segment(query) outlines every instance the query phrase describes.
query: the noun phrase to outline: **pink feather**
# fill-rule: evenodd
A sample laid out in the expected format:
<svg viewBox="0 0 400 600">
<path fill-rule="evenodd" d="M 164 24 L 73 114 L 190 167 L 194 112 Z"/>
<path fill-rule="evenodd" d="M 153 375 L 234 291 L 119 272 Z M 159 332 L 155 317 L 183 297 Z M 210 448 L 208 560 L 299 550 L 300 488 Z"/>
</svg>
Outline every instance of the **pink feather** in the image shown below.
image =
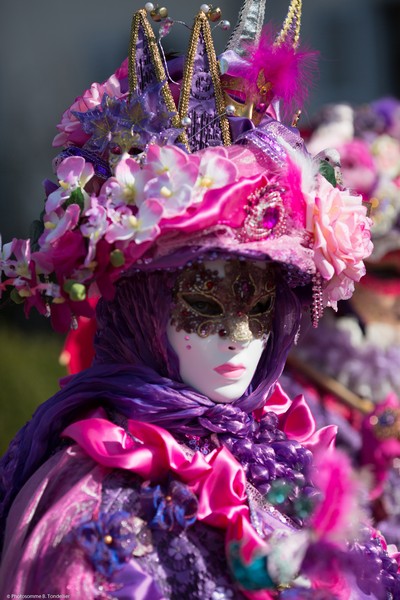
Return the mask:
<svg viewBox="0 0 400 600">
<path fill-rule="evenodd" d="M 287 169 L 285 176 L 285 185 L 289 191 L 290 201 L 290 212 L 294 226 L 298 228 L 303 228 L 306 224 L 306 204 L 302 190 L 302 177 L 301 168 L 289 159 L 288 158 Z"/>
<path fill-rule="evenodd" d="M 237 69 L 235 74 L 249 82 L 255 92 L 260 71 L 264 69 L 265 81 L 271 83 L 273 95 L 281 99 L 286 112 L 302 107 L 307 97 L 311 84 L 313 72 L 315 72 L 318 53 L 305 50 L 299 51 L 288 45 L 274 46 L 274 36 L 268 27 L 264 29 L 263 34 L 257 47 L 249 47 L 246 59 L 246 66 Z"/>
<path fill-rule="evenodd" d="M 311 517 L 309 525 L 318 538 L 330 542 L 342 542 L 357 529 L 363 517 L 362 511 L 359 505 L 359 484 L 355 479 L 349 459 L 341 452 L 333 450 L 317 457 L 316 472 L 314 482 L 321 492 L 323 498 Z"/>
</svg>

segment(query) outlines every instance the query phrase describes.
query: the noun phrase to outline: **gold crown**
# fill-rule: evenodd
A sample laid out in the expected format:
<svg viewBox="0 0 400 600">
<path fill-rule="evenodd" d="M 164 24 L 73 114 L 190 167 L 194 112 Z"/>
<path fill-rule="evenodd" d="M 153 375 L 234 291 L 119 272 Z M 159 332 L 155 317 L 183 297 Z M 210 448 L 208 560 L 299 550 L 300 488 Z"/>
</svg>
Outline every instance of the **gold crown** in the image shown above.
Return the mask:
<svg viewBox="0 0 400 600">
<path fill-rule="evenodd" d="M 213 145 L 231 145 L 231 136 L 228 115 L 248 116 L 257 124 L 257 114 L 252 112 L 256 101 L 253 97 L 240 102 L 235 97 L 235 91 L 243 89 L 243 80 L 221 74 L 212 38 L 210 23 L 221 18 L 221 10 L 205 4 L 195 18 L 185 59 L 183 75 L 178 106 L 176 104 L 168 80 L 165 57 L 161 55 L 155 34 L 148 18 L 148 14 L 157 22 L 167 18 L 169 13 L 166 8 L 147 3 L 145 8 L 137 11 L 134 15 L 132 21 L 129 56 L 129 84 L 131 93 L 142 94 L 148 86 L 158 83 L 162 85 L 161 93 L 166 109 L 175 114 L 170 121 L 173 127 L 184 128 L 179 139 L 191 152 Z M 264 18 L 266 0 L 245 0 L 239 15 L 238 22 L 231 36 L 226 50 L 231 50 L 242 57 L 246 52 L 246 44 L 257 43 L 260 37 Z M 299 39 L 301 18 L 302 0 L 291 0 L 284 24 L 275 41 L 275 45 L 288 44 L 297 47 Z M 258 80 L 259 102 L 269 103 L 271 99 L 271 86 L 265 79 L 264 72 L 260 71 Z"/>
</svg>

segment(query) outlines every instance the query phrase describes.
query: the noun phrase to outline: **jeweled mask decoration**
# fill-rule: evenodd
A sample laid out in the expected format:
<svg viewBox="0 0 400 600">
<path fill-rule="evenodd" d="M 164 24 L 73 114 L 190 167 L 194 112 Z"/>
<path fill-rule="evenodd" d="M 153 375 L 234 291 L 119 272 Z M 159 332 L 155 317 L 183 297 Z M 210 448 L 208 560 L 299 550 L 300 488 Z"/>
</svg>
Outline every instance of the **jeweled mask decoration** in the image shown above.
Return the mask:
<svg viewBox="0 0 400 600">
<path fill-rule="evenodd" d="M 216 271 L 200 263 L 184 270 L 176 282 L 173 294 L 173 308 L 171 314 L 171 323 L 178 331 L 183 330 L 188 333 L 195 333 L 203 338 L 216 334 L 222 337 L 229 337 L 232 341 L 243 342 L 262 338 L 270 331 L 274 312 L 275 294 L 275 276 L 274 269 L 268 266 L 264 268 L 245 261 L 235 260 L 226 262 L 224 278 Z"/>
</svg>

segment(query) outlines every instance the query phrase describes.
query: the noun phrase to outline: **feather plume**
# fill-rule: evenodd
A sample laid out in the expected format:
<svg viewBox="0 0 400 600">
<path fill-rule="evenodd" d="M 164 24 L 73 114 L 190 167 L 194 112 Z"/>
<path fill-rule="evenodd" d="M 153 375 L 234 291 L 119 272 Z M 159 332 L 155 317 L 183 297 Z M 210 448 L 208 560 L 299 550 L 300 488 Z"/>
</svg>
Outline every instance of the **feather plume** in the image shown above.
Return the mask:
<svg viewBox="0 0 400 600">
<path fill-rule="evenodd" d="M 343 453 L 333 450 L 317 457 L 316 464 L 316 472 L 313 483 L 320 489 L 322 499 L 311 517 L 309 525 L 319 540 L 329 542 L 344 543 L 349 536 L 354 536 L 365 519 L 360 503 L 361 488 L 360 484 L 356 479 L 349 460 Z"/>
<path fill-rule="evenodd" d="M 247 46 L 247 54 L 241 68 L 237 67 L 235 74 L 248 82 L 256 94 L 259 80 L 260 72 L 264 72 L 263 80 L 271 85 L 272 94 L 282 100 L 284 110 L 287 115 L 292 116 L 293 112 L 304 104 L 311 86 L 313 74 L 316 70 L 316 64 L 318 53 L 306 50 L 297 50 L 287 44 L 278 45 L 274 44 L 274 37 L 269 27 L 264 29 L 258 46 Z"/>
<path fill-rule="evenodd" d="M 288 155 L 287 164 L 284 180 L 284 184 L 288 191 L 287 198 L 289 199 L 292 224 L 298 228 L 303 228 L 306 226 L 307 214 L 307 206 L 306 197 L 312 193 L 316 186 L 316 178 L 318 171 L 318 163 L 311 157 L 305 153 L 303 154 L 295 150 L 280 137 L 279 142 L 285 149 Z"/>
</svg>

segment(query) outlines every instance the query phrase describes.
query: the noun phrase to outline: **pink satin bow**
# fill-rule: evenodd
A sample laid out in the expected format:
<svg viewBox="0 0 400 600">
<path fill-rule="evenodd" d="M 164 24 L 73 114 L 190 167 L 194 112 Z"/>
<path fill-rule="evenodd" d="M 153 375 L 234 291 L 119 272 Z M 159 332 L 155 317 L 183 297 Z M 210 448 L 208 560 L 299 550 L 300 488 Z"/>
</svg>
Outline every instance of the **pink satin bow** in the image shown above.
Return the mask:
<svg viewBox="0 0 400 600">
<path fill-rule="evenodd" d="M 243 562 L 249 563 L 255 556 L 266 552 L 266 544 L 251 525 L 249 509 L 246 503 L 246 478 L 242 467 L 225 446 L 218 448 L 206 456 L 197 451 L 189 460 L 181 447 L 169 432 L 157 426 L 128 419 L 128 430 L 130 435 L 122 428 L 108 421 L 103 410 L 99 409 L 86 419 L 73 423 L 63 431 L 62 436 L 73 439 L 93 460 L 107 468 L 115 468 L 128 470 L 152 481 L 162 480 L 171 472 L 192 489 L 199 499 L 198 520 L 226 531 L 226 544 L 235 541 L 240 541 Z M 251 600 L 271 600 L 273 596 L 267 591 L 250 592 L 243 589 L 244 594 Z"/>
<path fill-rule="evenodd" d="M 279 421 L 279 428 L 287 434 L 288 439 L 292 439 L 297 441 L 314 453 L 330 450 L 334 447 L 337 431 L 337 426 L 330 425 L 317 430 L 315 420 L 303 395 L 297 396 L 292 402 L 289 398 L 280 385 L 281 384 L 277 384 L 273 393 L 264 406 L 261 411 L 257 411 L 256 416 L 260 419 L 265 412 L 273 412 L 278 415 Z"/>
</svg>

